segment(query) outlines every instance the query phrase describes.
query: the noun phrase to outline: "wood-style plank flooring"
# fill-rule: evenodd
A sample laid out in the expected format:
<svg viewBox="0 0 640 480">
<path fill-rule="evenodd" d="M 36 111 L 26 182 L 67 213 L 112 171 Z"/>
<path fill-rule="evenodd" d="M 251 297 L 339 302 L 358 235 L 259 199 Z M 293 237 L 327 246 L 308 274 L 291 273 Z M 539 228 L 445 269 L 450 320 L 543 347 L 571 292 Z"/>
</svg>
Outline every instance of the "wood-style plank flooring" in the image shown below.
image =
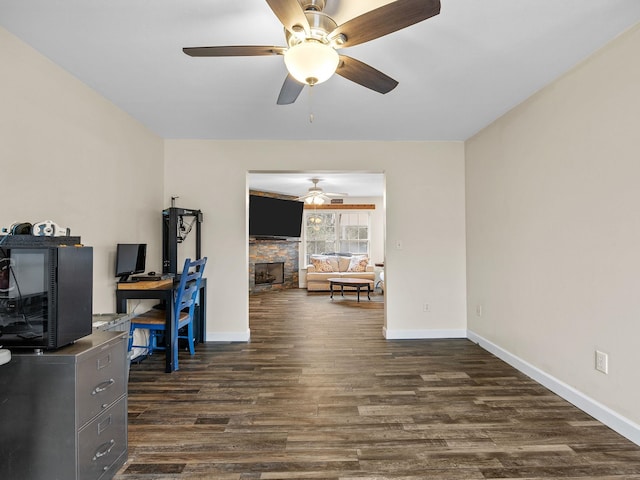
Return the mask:
<svg viewBox="0 0 640 480">
<path fill-rule="evenodd" d="M 251 343 L 199 344 L 194 358 L 181 351 L 179 372 L 164 374 L 162 354 L 131 366 L 129 389 L 129 460 L 116 476 L 116 480 L 169 479 L 305 479 L 376 480 L 525 478 L 530 479 L 640 479 L 640 448 L 468 340 L 388 341 L 382 338 L 383 306 L 381 294 L 357 303 L 352 296 L 330 300 L 328 293 L 309 293 L 301 289 L 250 295 Z"/>
</svg>

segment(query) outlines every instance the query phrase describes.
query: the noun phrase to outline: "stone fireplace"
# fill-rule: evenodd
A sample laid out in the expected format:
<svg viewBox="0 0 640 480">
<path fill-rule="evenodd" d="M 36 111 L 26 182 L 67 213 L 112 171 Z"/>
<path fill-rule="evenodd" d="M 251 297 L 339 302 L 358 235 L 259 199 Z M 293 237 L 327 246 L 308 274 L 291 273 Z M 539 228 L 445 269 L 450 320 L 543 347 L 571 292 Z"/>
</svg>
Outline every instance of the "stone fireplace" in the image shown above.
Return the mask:
<svg viewBox="0 0 640 480">
<path fill-rule="evenodd" d="M 255 293 L 267 290 L 299 288 L 298 282 L 299 256 L 299 239 L 257 239 L 251 238 L 249 242 L 249 293 Z"/>
</svg>

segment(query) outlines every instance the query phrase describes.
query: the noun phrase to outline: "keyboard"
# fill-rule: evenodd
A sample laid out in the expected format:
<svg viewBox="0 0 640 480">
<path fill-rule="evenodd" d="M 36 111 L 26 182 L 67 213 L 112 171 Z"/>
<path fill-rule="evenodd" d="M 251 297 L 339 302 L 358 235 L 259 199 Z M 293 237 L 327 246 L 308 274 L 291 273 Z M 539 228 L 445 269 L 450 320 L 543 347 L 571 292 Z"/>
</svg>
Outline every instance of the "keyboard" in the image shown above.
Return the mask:
<svg viewBox="0 0 640 480">
<path fill-rule="evenodd" d="M 164 275 L 142 275 L 131 277 L 137 281 L 158 281 L 167 279 L 171 278 L 171 275 L 167 274 L 162 274 Z"/>
</svg>

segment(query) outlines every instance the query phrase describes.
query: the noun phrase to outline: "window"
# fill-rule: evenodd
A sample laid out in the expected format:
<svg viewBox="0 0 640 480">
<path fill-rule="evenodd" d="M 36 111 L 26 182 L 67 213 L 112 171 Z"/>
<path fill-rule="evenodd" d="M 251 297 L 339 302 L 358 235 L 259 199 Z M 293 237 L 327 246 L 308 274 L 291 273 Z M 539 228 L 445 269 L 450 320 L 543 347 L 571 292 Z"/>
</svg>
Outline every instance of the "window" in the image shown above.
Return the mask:
<svg viewBox="0 0 640 480">
<path fill-rule="evenodd" d="M 338 214 L 339 235 L 338 237 L 339 247 L 338 251 L 343 252 L 358 253 L 369 254 L 369 212 L 342 212 Z"/>
<path fill-rule="evenodd" d="M 332 252 L 369 253 L 369 231 L 370 213 L 365 211 L 357 211 L 305 210 L 304 233 L 305 256 L 306 264 L 310 264 L 310 255 Z"/>
</svg>

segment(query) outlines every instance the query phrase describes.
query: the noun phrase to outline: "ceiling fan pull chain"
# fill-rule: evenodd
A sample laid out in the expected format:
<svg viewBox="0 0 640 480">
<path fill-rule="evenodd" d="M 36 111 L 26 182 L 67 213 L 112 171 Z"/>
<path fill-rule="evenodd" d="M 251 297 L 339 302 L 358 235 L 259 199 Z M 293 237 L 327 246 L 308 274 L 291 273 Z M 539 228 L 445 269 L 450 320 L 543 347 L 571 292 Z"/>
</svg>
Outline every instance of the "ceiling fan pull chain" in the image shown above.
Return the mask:
<svg viewBox="0 0 640 480">
<path fill-rule="evenodd" d="M 314 119 L 313 108 L 313 85 L 310 85 L 308 89 L 309 91 L 308 97 L 309 105 L 309 123 L 313 123 Z"/>
</svg>

